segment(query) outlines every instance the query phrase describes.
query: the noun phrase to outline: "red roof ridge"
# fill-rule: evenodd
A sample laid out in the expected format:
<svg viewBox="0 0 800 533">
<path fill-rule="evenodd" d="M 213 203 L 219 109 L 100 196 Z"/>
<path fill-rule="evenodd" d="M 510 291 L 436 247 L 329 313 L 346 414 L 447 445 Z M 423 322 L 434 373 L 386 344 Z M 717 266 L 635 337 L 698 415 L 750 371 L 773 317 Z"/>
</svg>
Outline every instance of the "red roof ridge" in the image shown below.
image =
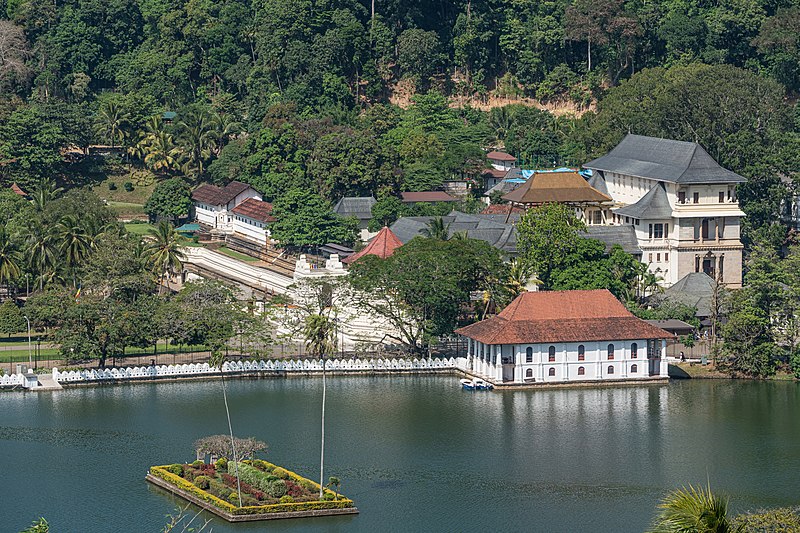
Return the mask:
<svg viewBox="0 0 800 533">
<path fill-rule="evenodd" d="M 384 259 L 392 255 L 397 248 L 403 244 L 390 228 L 384 226 L 372 240 L 360 251 L 342 260 L 345 264 L 350 264 L 366 255 L 374 255 Z"/>
</svg>

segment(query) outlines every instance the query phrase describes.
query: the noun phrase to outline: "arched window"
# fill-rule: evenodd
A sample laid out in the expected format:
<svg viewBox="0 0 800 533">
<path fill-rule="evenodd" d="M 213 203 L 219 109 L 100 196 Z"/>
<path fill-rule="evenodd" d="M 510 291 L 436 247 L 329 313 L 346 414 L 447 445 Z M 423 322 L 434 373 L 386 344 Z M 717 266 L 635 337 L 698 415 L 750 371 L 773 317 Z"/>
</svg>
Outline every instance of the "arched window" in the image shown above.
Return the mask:
<svg viewBox="0 0 800 533">
<path fill-rule="evenodd" d="M 551 367 L 550 369 L 549 367 L 548 374 L 550 376 L 555 376 L 556 374 L 556 369 Z"/>
<path fill-rule="evenodd" d="M 555 356 L 556 350 L 555 346 L 550 346 L 548 350 L 548 361 L 551 362 L 555 362 Z"/>
<path fill-rule="evenodd" d="M 631 373 L 637 373 L 638 371 L 638 366 L 637 364 L 633 364 L 632 366 L 631 364 Z"/>
<path fill-rule="evenodd" d="M 585 375 L 585 369 L 583 366 L 579 366 L 577 370 L 577 375 Z"/>
<path fill-rule="evenodd" d="M 637 358 L 638 356 L 638 344 L 636 343 L 632 343 L 631 346 L 631 358 Z"/>
<path fill-rule="evenodd" d="M 578 361 L 584 361 L 585 359 L 585 346 L 583 345 L 579 345 L 578 348 Z"/>
<path fill-rule="evenodd" d="M 526 372 L 525 377 L 528 378 L 532 378 L 533 376 L 533 370 L 531 369 L 527 369 Z"/>
<path fill-rule="evenodd" d="M 528 347 L 526 350 L 526 363 L 532 363 L 533 361 L 533 351 L 532 347 Z"/>
<path fill-rule="evenodd" d="M 612 344 L 608 344 L 607 351 L 607 356 L 608 360 L 613 360 L 614 358 L 614 352 L 615 348 L 613 342 Z"/>
<path fill-rule="evenodd" d="M 608 368 L 607 373 L 610 374 L 614 374 L 614 367 L 611 365 L 609 365 Z"/>
</svg>

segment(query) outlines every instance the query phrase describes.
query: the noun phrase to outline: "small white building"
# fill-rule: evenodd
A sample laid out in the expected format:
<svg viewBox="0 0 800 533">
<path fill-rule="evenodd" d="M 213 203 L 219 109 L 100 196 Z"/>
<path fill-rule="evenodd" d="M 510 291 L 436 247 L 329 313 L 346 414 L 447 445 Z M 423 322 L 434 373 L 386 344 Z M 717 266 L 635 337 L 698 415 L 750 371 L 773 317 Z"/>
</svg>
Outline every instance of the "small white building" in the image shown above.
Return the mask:
<svg viewBox="0 0 800 533">
<path fill-rule="evenodd" d="M 667 378 L 666 343 L 669 333 L 634 316 L 606 289 L 583 291 L 548 291 L 523 293 L 497 315 L 455 331 L 467 340 L 467 371 L 495 384 L 520 384 L 647 380 Z"/>
<path fill-rule="evenodd" d="M 516 166 L 516 157 L 507 153 L 499 151 L 490 151 L 486 156 L 492 167 L 497 170 L 507 171 Z"/>
<path fill-rule="evenodd" d="M 250 198 L 261 200 L 262 196 L 248 184 L 236 181 L 232 181 L 224 188 L 213 185 L 202 185 L 193 191 L 192 198 L 196 220 L 202 224 L 221 231 L 229 233 L 233 231 L 233 216 L 230 210 Z"/>
<path fill-rule="evenodd" d="M 270 235 L 269 224 L 276 219 L 271 215 L 272 211 L 272 204 L 255 198 L 248 198 L 231 210 L 233 233 L 239 236 L 250 240 L 263 246 L 268 245 Z"/>
</svg>

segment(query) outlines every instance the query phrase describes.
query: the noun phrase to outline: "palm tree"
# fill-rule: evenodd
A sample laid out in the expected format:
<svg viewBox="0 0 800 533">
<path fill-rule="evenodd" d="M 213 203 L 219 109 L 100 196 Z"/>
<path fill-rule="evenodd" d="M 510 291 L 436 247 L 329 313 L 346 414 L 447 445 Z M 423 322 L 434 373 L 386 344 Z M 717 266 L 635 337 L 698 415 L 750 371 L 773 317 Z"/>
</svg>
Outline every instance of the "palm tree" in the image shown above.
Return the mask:
<svg viewBox="0 0 800 533">
<path fill-rule="evenodd" d="M 742 531 L 741 527 L 734 526 L 733 522 L 727 515 L 728 500 L 712 493 L 710 485 L 705 488 L 690 485 L 668 494 L 658 506 L 659 511 L 654 520 L 651 533 L 727 533 Z"/>
<path fill-rule="evenodd" d="M 59 251 L 61 252 L 68 270 L 72 273 L 73 281 L 73 286 L 77 286 L 76 272 L 78 268 L 88 256 L 93 246 L 93 238 L 87 233 L 77 217 L 71 215 L 67 215 L 62 218 L 56 226 L 55 231 L 55 236 L 59 244 Z"/>
<path fill-rule="evenodd" d="M 139 132 L 139 142 L 128 149 L 129 155 L 142 159 L 147 167 L 158 173 L 163 173 L 177 168 L 180 151 L 175 144 L 173 136 L 164 129 L 162 119 L 155 115 L 146 122 L 145 129 Z"/>
<path fill-rule="evenodd" d="M 214 128 L 216 137 L 216 144 L 213 150 L 214 155 L 218 156 L 222 148 L 230 139 L 232 137 L 242 129 L 241 124 L 236 121 L 232 114 L 228 113 L 221 113 L 217 112 L 213 115 L 212 124 Z"/>
<path fill-rule="evenodd" d="M 172 225 L 169 222 L 162 220 L 156 228 L 150 230 L 148 234 L 151 240 L 145 245 L 145 250 L 154 271 L 158 275 L 159 285 L 159 294 L 161 294 L 165 278 L 168 274 L 171 276 L 182 267 L 182 261 L 186 258 L 180 250 L 179 236 Z"/>
<path fill-rule="evenodd" d="M 8 294 L 11 295 L 11 282 L 19 277 L 21 273 L 20 264 L 21 259 L 18 248 L 15 242 L 11 239 L 11 235 L 8 233 L 5 225 L 0 225 L 0 285 L 6 284 Z"/>
<path fill-rule="evenodd" d="M 179 130 L 178 139 L 184 149 L 186 156 L 185 168 L 189 171 L 195 170 L 200 176 L 204 171 L 204 162 L 211 157 L 218 136 L 217 131 L 217 125 L 211 115 L 205 109 L 195 108 L 188 111 L 178 125 Z"/>
<path fill-rule="evenodd" d="M 323 391 L 322 397 L 321 426 L 320 479 L 320 487 L 319 498 L 322 499 L 324 494 L 324 454 L 326 387 L 326 371 L 325 354 L 335 350 L 336 343 L 335 332 L 335 323 L 329 316 L 317 313 L 306 316 L 303 331 L 309 353 L 316 357 L 321 357 L 322 361 Z"/>
<path fill-rule="evenodd" d="M 124 128 L 129 119 L 129 115 L 121 107 L 117 102 L 108 100 L 101 104 L 95 117 L 94 124 L 95 133 L 107 141 L 110 141 L 111 146 L 114 147 L 116 141 L 123 142 L 125 138 L 125 133 Z"/>
<path fill-rule="evenodd" d="M 435 217 L 428 222 L 426 226 L 422 231 L 422 233 L 425 237 L 445 241 L 449 239 L 449 232 L 450 224 L 445 224 L 442 217 Z"/>
<path fill-rule="evenodd" d="M 57 187 L 54 181 L 50 180 L 43 180 L 38 183 L 36 188 L 31 195 L 33 205 L 38 212 L 42 212 L 48 204 L 58 196 L 63 190 L 63 188 Z"/>
<path fill-rule="evenodd" d="M 50 276 L 45 276 L 46 272 L 55 275 L 59 261 L 58 250 L 53 232 L 44 226 L 37 216 L 33 221 L 29 224 L 26 239 L 26 245 L 29 264 L 30 268 L 39 274 L 38 281 L 40 290 L 44 289 L 45 282 Z"/>
</svg>

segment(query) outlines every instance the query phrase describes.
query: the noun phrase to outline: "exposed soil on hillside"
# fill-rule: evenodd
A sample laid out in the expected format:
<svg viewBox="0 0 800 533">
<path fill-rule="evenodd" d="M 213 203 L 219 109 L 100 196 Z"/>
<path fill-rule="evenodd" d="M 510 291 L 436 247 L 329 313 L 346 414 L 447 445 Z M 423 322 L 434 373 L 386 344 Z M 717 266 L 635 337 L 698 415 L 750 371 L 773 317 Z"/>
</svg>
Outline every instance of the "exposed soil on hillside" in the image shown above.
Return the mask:
<svg viewBox="0 0 800 533">
<path fill-rule="evenodd" d="M 548 111 L 556 116 L 570 115 L 579 117 L 588 111 L 593 111 L 597 108 L 595 102 L 587 107 L 581 107 L 569 101 L 543 103 L 536 99 L 524 97 L 515 98 L 497 95 L 493 90 L 486 95 L 480 96 L 476 95 L 467 97 L 461 96 L 450 97 L 450 107 L 459 108 L 467 105 L 485 111 L 495 108 L 513 104 L 529 106 Z M 415 93 L 414 83 L 410 80 L 406 79 L 400 81 L 392 87 L 389 102 L 405 109 L 411 105 L 411 100 Z"/>
</svg>

